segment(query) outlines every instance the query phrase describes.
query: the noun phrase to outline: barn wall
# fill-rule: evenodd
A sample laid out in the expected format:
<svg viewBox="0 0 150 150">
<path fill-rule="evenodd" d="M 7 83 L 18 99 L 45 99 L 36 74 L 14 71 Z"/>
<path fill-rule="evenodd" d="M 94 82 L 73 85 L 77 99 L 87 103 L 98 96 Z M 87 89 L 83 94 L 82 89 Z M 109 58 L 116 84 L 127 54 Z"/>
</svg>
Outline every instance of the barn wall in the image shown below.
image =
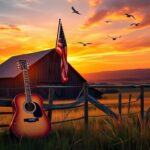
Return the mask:
<svg viewBox="0 0 150 150">
<path fill-rule="evenodd" d="M 43 98 L 47 99 L 48 97 L 48 89 L 36 88 L 34 88 L 38 85 L 62 85 L 61 78 L 60 75 L 60 56 L 54 51 L 52 51 L 49 53 L 37 62 L 35 64 L 31 65 L 29 69 L 29 73 L 30 83 L 32 91 L 33 92 L 40 94 Z M 21 72 L 16 78 L 0 79 L 0 97 L 10 97 L 12 98 L 18 94 L 24 92 L 24 89 L 23 76 Z M 54 92 L 55 99 L 72 99 L 77 97 L 81 89 L 82 88 L 55 88 L 55 94 Z M 69 67 L 69 80 L 66 84 L 62 84 L 64 85 L 69 85 L 78 86 L 83 84 L 83 83 L 87 81 L 79 75 L 79 74 L 70 64 Z"/>
</svg>

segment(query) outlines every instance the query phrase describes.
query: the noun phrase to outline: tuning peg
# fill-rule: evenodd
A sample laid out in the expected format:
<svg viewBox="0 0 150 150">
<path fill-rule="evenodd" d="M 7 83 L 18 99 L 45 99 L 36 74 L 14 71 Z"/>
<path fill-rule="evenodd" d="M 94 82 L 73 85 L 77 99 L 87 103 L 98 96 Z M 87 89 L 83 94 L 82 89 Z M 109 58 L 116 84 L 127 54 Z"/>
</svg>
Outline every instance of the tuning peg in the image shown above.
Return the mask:
<svg viewBox="0 0 150 150">
<path fill-rule="evenodd" d="M 17 68 L 20 69 L 20 65 L 17 61 L 16 65 L 17 63 Z"/>
<path fill-rule="evenodd" d="M 29 69 L 29 65 L 30 66 L 28 62 L 27 64 L 27 69 Z"/>
<path fill-rule="evenodd" d="M 16 62 L 17 65 L 20 65 L 19 62 Z"/>
<path fill-rule="evenodd" d="M 21 69 L 21 67 L 19 66 L 17 66 L 17 69 Z"/>
</svg>

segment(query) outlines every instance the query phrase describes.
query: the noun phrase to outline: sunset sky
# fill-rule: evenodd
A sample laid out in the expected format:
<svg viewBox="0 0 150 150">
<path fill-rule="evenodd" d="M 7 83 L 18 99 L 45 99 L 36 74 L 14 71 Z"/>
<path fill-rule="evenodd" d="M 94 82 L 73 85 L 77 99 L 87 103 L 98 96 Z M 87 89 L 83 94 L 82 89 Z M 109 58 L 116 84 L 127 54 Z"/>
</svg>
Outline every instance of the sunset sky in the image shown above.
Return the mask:
<svg viewBox="0 0 150 150">
<path fill-rule="evenodd" d="M 27 53 L 35 52 L 55 47 L 58 23 L 58 19 L 61 17 L 68 46 L 68 61 L 81 73 L 85 73 L 98 72 L 112 70 L 134 69 L 141 68 L 150 68 L 150 0 L 0 0 L 0 64 L 10 57 L 16 55 Z M 81 15 L 72 14 L 71 5 L 81 12 Z M 84 47 L 77 42 L 91 42 L 92 44 Z M 136 20 L 132 18 L 128 18 L 124 15 L 126 12 L 135 16 Z M 108 35 L 113 36 L 122 36 L 114 42 Z M 130 25 L 133 23 L 140 23 L 140 25 L 136 27 Z M 111 23 L 106 23 L 105 20 L 111 20 Z"/>
</svg>

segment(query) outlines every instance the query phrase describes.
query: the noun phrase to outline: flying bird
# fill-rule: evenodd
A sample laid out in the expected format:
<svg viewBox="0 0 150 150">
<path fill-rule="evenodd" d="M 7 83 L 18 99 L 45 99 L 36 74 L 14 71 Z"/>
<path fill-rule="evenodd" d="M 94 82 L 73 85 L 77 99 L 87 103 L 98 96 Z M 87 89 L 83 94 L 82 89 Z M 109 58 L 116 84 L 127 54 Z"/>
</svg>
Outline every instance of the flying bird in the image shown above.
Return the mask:
<svg viewBox="0 0 150 150">
<path fill-rule="evenodd" d="M 108 37 L 112 39 L 114 41 L 120 38 L 121 38 L 121 34 L 120 36 L 112 36 L 108 35 Z"/>
<path fill-rule="evenodd" d="M 109 23 L 113 22 L 110 20 L 106 20 L 105 23 L 109 24 Z"/>
<path fill-rule="evenodd" d="M 136 27 L 140 25 L 140 23 L 133 23 L 129 25 L 132 26 L 136 26 Z"/>
<path fill-rule="evenodd" d="M 136 18 L 131 14 L 125 13 L 127 14 L 123 14 L 128 18 L 132 18 L 136 20 Z"/>
<path fill-rule="evenodd" d="M 86 46 L 91 44 L 93 43 L 89 43 L 79 42 L 77 43 L 84 45 L 82 46 Z"/>
<path fill-rule="evenodd" d="M 73 6 L 71 7 L 73 11 L 74 12 L 71 12 L 76 14 L 81 15 L 79 11 L 77 11 Z"/>
</svg>

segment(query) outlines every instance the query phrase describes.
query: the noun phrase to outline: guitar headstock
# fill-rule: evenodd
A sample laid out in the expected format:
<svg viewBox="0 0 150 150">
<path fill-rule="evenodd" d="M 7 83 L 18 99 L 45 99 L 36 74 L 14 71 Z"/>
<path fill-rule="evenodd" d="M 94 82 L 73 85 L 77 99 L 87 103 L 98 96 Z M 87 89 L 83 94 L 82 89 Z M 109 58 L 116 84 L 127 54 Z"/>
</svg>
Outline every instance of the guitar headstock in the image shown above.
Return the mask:
<svg viewBox="0 0 150 150">
<path fill-rule="evenodd" d="M 17 63 L 17 67 L 22 70 L 26 69 L 24 70 L 26 70 L 30 67 L 29 66 L 26 60 L 19 60 Z"/>
</svg>

